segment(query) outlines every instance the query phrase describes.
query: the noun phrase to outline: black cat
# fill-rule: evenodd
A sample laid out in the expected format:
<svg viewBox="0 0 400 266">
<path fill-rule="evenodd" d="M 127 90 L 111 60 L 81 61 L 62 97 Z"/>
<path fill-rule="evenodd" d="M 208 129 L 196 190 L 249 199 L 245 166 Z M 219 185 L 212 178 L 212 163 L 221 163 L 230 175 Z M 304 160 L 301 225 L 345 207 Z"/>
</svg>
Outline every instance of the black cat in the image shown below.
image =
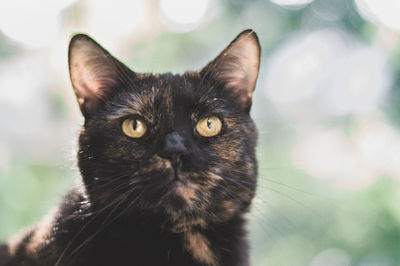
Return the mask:
<svg viewBox="0 0 400 266">
<path fill-rule="evenodd" d="M 69 67 L 72 84 L 85 120 L 79 139 L 78 162 L 84 185 L 69 192 L 53 215 L 13 239 L 6 245 L 0 246 L 0 266 L 167 266 L 207 265 L 212 266 L 249 266 L 248 246 L 244 215 L 249 209 L 256 188 L 257 165 L 255 157 L 256 129 L 249 113 L 259 68 L 260 48 L 257 36 L 251 29 L 241 33 L 220 55 L 199 72 L 187 72 L 182 75 L 166 74 L 139 74 L 130 70 L 89 37 L 81 34 L 72 37 L 69 49 Z"/>
</svg>

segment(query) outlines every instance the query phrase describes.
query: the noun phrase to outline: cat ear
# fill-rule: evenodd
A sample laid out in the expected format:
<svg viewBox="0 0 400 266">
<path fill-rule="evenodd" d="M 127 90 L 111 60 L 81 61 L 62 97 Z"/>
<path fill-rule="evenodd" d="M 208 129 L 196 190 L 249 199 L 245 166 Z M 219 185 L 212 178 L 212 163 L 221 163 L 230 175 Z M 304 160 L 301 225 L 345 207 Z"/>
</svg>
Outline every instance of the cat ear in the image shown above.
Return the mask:
<svg viewBox="0 0 400 266">
<path fill-rule="evenodd" d="M 120 82 L 120 73 L 128 69 L 92 39 L 86 35 L 82 34 L 78 34 L 73 37 L 69 46 L 69 68 L 71 81 L 81 110 L 85 118 L 87 118 L 94 114 L 100 105 L 106 101 L 114 91 Z"/>
<path fill-rule="evenodd" d="M 204 79 L 208 79 L 207 78 L 223 86 L 224 90 L 230 95 L 234 96 L 240 107 L 248 111 L 250 110 L 252 99 L 252 95 L 255 88 L 257 78 L 259 70 L 261 49 L 257 35 L 253 30 L 249 29 L 239 34 L 221 53 L 200 72 Z"/>
</svg>

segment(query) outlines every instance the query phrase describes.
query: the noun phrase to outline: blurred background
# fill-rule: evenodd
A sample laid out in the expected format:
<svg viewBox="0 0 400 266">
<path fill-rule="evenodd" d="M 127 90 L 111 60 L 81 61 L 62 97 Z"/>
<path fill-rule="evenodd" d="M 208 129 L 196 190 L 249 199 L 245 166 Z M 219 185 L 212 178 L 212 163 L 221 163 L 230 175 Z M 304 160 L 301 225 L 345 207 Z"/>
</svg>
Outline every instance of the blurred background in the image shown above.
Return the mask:
<svg viewBox="0 0 400 266">
<path fill-rule="evenodd" d="M 86 32 L 137 72 L 180 72 L 199 69 L 215 56 L 243 29 L 252 28 L 258 33 L 263 50 L 261 68 L 252 113 L 260 132 L 258 155 L 260 163 L 260 180 L 250 219 L 252 266 L 306 265 L 315 266 L 383 266 L 400 265 L 400 21 L 400 0 L 218 0 L 112 0 L 0 0 L 0 241 L 4 241 L 22 228 L 39 220 L 79 177 L 75 160 L 77 134 L 83 121 L 70 84 L 67 66 L 67 46 L 73 32 Z"/>
</svg>

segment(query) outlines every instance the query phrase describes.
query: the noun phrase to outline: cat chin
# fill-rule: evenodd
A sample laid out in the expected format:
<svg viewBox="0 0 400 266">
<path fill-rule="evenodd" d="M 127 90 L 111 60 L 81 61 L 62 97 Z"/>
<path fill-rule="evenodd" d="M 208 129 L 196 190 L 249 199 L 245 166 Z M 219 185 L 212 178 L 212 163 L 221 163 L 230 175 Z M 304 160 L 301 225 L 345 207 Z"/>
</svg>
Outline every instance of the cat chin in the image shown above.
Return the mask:
<svg viewBox="0 0 400 266">
<path fill-rule="evenodd" d="M 190 206 L 192 205 L 193 201 L 197 199 L 196 190 L 194 186 L 194 185 L 187 181 L 184 181 L 180 179 L 176 179 L 172 182 L 171 187 L 171 192 L 180 197 Z"/>
<path fill-rule="evenodd" d="M 198 187 L 190 181 L 188 177 L 178 169 L 178 171 L 172 168 L 168 168 L 167 171 L 167 175 L 166 179 L 168 180 L 168 184 L 166 190 L 166 198 L 171 198 L 169 197 L 175 198 L 177 197 L 182 199 L 186 204 L 186 205 L 190 207 L 194 201 L 198 199 L 196 192 L 198 189 Z"/>
</svg>

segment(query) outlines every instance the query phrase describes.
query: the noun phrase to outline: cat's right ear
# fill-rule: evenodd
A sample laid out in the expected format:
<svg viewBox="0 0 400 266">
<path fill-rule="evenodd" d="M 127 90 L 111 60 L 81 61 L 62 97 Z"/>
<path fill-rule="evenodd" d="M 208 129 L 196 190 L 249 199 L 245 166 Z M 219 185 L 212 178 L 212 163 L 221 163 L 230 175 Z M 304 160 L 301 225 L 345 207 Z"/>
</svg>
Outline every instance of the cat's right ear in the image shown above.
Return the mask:
<svg viewBox="0 0 400 266">
<path fill-rule="evenodd" d="M 252 30 L 248 29 L 239 34 L 219 55 L 204 68 L 200 72 L 204 79 L 210 80 L 218 85 L 222 85 L 222 91 L 227 93 L 238 105 L 238 107 L 249 112 L 251 105 L 253 92 L 255 88 L 259 70 L 261 47 L 256 33 Z"/>
<path fill-rule="evenodd" d="M 86 119 L 94 114 L 101 104 L 103 104 L 112 94 L 120 82 L 120 72 L 129 71 L 128 68 L 121 63 L 108 52 L 87 35 L 81 34 L 76 34 L 71 40 L 69 47 L 69 69 L 71 81 L 82 113 Z"/>
</svg>

